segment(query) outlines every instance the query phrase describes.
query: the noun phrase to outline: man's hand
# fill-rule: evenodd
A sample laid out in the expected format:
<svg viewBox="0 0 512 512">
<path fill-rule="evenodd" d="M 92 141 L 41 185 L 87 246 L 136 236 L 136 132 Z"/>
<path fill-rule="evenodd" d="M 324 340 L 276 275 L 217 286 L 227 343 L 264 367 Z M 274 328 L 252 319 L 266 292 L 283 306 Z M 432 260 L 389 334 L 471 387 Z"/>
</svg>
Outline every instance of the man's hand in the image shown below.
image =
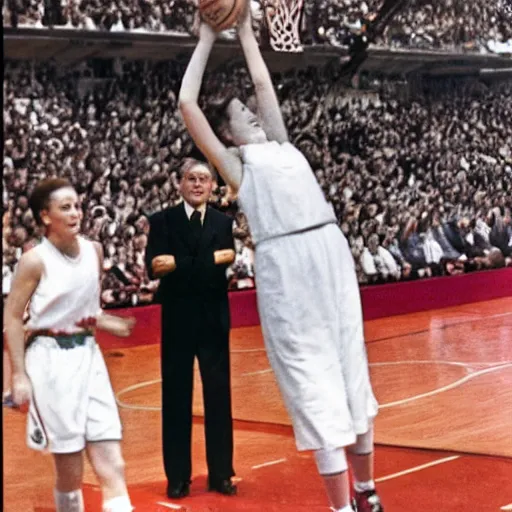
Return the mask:
<svg viewBox="0 0 512 512">
<path fill-rule="evenodd" d="M 32 386 L 30 380 L 28 376 L 24 371 L 20 373 L 14 373 L 12 377 L 12 397 L 15 404 L 20 407 L 29 402 L 32 394 Z"/>
<path fill-rule="evenodd" d="M 154 258 L 151 263 L 152 270 L 155 277 L 159 278 L 164 276 L 169 273 L 173 272 L 176 268 L 176 263 L 175 259 L 173 255 L 161 255 Z"/>
<path fill-rule="evenodd" d="M 120 317 L 104 313 L 98 316 L 96 327 L 109 333 L 115 336 L 122 337 L 128 337 L 131 333 L 136 322 L 135 318 L 131 317 Z"/>
<path fill-rule="evenodd" d="M 231 249 L 225 249 L 223 250 L 218 250 L 214 252 L 214 259 L 215 265 L 217 265 L 230 264 L 234 262 L 235 258 L 235 251 Z"/>
</svg>

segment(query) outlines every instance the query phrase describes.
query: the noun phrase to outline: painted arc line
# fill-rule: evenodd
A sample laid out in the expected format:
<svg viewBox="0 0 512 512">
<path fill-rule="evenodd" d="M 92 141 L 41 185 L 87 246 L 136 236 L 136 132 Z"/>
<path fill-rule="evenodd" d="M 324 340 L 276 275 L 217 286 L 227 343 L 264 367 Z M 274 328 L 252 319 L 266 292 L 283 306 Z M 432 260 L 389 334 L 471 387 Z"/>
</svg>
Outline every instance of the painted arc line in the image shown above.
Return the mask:
<svg viewBox="0 0 512 512">
<path fill-rule="evenodd" d="M 441 459 L 436 460 L 425 464 L 413 467 L 406 470 L 375 479 L 375 482 L 378 483 L 382 482 L 403 476 L 429 468 L 438 465 L 452 461 L 461 458 L 460 454 L 455 456 L 453 456 Z"/>
<path fill-rule="evenodd" d="M 441 393 L 455 388 L 474 378 L 506 368 L 512 367 L 512 363 L 508 362 L 493 367 L 473 372 L 458 380 L 448 385 L 422 394 L 396 401 L 379 405 L 379 409 L 383 409 L 404 404 Z M 132 410 L 158 411 L 162 410 L 160 406 L 140 406 L 127 403 L 120 400 L 121 396 L 129 392 L 161 382 L 161 379 L 155 379 L 126 387 L 116 394 L 116 401 L 119 407 L 123 407 Z M 380 365 L 413 364 L 417 364 L 420 362 L 408 361 L 399 362 L 375 363 Z M 270 368 L 268 369 L 241 375 L 247 376 L 272 372 Z M 436 363 L 428 361 L 427 364 Z M 452 361 L 446 364 L 454 364 Z M 457 363 L 460 365 L 464 365 L 464 363 Z M 443 362 L 436 362 L 439 364 Z"/>
<path fill-rule="evenodd" d="M 379 405 L 379 409 L 383 409 L 399 405 L 403 405 L 407 403 L 439 394 L 450 390 L 456 388 L 472 379 L 488 373 L 490 373 L 501 370 L 505 368 L 512 367 L 512 363 L 507 363 L 502 365 L 473 372 L 458 380 L 450 384 L 434 390 L 411 397 L 404 399 Z"/>
<path fill-rule="evenodd" d="M 409 360 L 405 361 L 399 361 L 383 362 L 379 362 L 369 363 L 369 366 L 392 366 L 408 364 L 435 364 L 456 366 L 465 367 L 472 364 L 480 364 L 478 363 L 468 363 L 451 361 L 447 361 L 439 360 L 441 361 L 431 360 Z M 501 364 L 500 362 L 496 364 Z"/>
<path fill-rule="evenodd" d="M 119 399 L 121 396 L 129 392 L 155 384 L 160 383 L 162 379 L 154 379 L 156 380 L 147 381 L 132 385 L 125 388 L 120 391 L 116 394 L 116 402 L 119 407 L 123 407 L 127 409 L 135 410 L 156 411 L 160 411 L 162 406 L 139 406 L 126 403 Z"/>
<path fill-rule="evenodd" d="M 402 361 L 380 362 L 369 363 L 370 367 L 403 365 L 410 364 L 432 364 L 430 365 L 441 364 L 463 367 L 467 367 L 473 365 L 477 365 L 494 366 L 512 363 L 512 361 L 488 362 L 466 362 L 444 361 L 420 360 L 412 360 L 410 361 Z M 267 368 L 267 369 L 244 373 L 240 376 L 245 377 L 259 375 L 273 372 L 271 368 Z"/>
<path fill-rule="evenodd" d="M 258 469 L 264 467 L 275 465 L 286 461 L 287 459 L 285 458 L 284 458 L 277 460 L 268 462 L 253 466 L 252 467 L 251 469 Z"/>
</svg>

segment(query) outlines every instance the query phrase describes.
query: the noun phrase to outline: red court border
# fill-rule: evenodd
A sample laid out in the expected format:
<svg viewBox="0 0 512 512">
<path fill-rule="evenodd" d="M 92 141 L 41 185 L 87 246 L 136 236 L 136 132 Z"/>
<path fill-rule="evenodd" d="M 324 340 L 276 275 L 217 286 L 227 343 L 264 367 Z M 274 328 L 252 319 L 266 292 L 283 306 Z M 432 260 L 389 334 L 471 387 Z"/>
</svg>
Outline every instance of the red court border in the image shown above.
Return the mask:
<svg viewBox="0 0 512 512">
<path fill-rule="evenodd" d="M 512 267 L 503 269 L 483 271 L 457 276 L 433 278 L 408 282 L 360 287 L 365 321 L 385 317 L 456 306 L 468 303 L 485 301 L 512 296 Z M 232 326 L 233 328 L 259 325 L 255 290 L 229 292 Z M 159 329 L 160 319 L 159 306 L 151 305 L 134 308 L 116 310 L 116 313 L 135 316 L 138 321 L 137 329 Z"/>
</svg>

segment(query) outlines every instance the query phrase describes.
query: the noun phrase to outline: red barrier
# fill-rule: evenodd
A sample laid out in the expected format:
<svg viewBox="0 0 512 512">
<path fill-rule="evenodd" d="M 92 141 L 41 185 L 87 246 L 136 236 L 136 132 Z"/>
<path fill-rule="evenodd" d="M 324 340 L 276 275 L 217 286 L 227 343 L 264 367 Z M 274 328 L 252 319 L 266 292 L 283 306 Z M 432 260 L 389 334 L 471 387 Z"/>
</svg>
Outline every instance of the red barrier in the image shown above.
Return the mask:
<svg viewBox="0 0 512 512">
<path fill-rule="evenodd" d="M 458 276 L 434 278 L 408 282 L 362 287 L 361 294 L 365 320 L 454 306 L 468 303 L 485 301 L 505 297 L 512 295 L 512 268 L 484 271 Z M 147 343 L 158 343 L 160 336 L 160 307 L 153 305 L 141 307 L 115 310 L 114 313 L 124 316 L 136 316 L 137 322 L 132 338 L 133 344 L 128 340 L 120 340 L 105 334 L 100 335 L 100 340 L 103 346 L 114 347 L 126 346 L 131 344 L 140 345 L 142 340 L 147 340 Z M 229 294 L 232 328 L 259 325 L 255 290 L 233 292 Z"/>
</svg>

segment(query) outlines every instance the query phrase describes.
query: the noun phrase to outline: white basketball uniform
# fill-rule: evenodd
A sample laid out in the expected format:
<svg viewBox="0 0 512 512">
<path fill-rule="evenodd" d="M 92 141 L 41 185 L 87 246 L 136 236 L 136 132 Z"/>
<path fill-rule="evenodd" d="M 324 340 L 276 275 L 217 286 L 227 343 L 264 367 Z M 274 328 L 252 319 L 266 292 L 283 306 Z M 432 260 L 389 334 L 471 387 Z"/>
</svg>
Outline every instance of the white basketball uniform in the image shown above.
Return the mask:
<svg viewBox="0 0 512 512">
<path fill-rule="evenodd" d="M 36 450 L 47 450 L 53 453 L 71 453 L 83 450 L 87 442 L 122 439 L 121 424 L 115 399 L 108 373 L 102 354 L 93 336 L 87 336 L 84 344 L 70 348 L 61 348 L 55 339 L 49 336 L 38 336 L 27 348 L 25 357 L 27 373 L 33 386 L 33 395 L 29 408 L 27 424 L 27 445 Z M 46 329 L 68 333 L 84 331 L 75 324 L 85 318 L 97 316 L 100 311 L 100 279 L 99 258 L 93 243 L 81 237 L 79 237 L 80 252 L 78 258 L 70 258 L 64 255 L 46 238 L 32 250 L 37 252 L 44 265 L 43 275 L 30 301 L 27 329 L 32 331 Z"/>
<path fill-rule="evenodd" d="M 267 353 L 292 422 L 298 450 L 314 450 L 347 446 L 356 442 L 356 435 L 367 432 L 379 408 L 370 384 L 359 291 L 352 255 L 346 239 L 338 227 L 333 209 L 327 202 L 305 157 L 290 143 L 270 143 L 242 146 L 243 177 L 238 197 L 242 209 L 246 215 L 256 247 L 255 256 L 255 273 L 258 305 Z"/>
</svg>

